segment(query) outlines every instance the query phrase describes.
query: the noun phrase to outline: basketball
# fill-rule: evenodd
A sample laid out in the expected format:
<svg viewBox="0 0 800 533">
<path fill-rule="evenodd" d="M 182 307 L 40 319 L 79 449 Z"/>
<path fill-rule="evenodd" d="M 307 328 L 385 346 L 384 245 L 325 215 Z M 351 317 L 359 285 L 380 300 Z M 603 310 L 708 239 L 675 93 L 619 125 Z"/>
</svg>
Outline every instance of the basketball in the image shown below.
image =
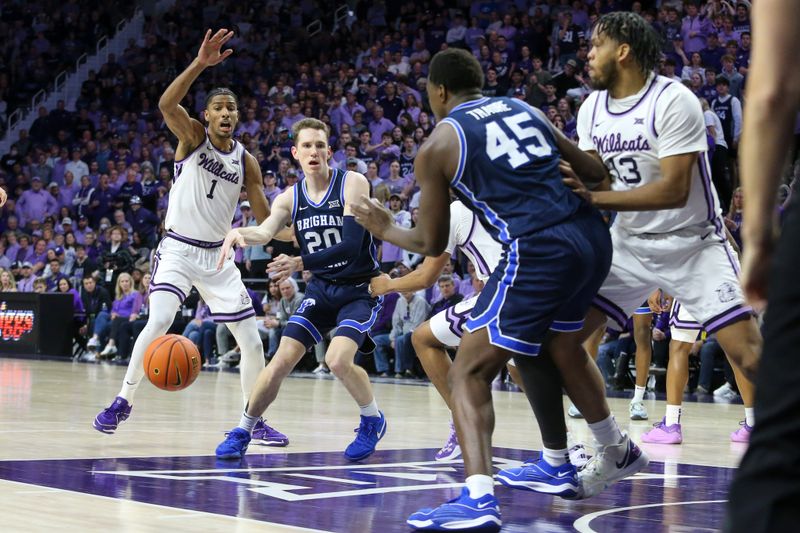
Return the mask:
<svg viewBox="0 0 800 533">
<path fill-rule="evenodd" d="M 200 355 L 194 343 L 185 337 L 173 333 L 156 338 L 146 349 L 144 360 L 144 370 L 151 383 L 162 390 L 175 391 L 184 389 L 193 383 L 200 373 Z"/>
</svg>

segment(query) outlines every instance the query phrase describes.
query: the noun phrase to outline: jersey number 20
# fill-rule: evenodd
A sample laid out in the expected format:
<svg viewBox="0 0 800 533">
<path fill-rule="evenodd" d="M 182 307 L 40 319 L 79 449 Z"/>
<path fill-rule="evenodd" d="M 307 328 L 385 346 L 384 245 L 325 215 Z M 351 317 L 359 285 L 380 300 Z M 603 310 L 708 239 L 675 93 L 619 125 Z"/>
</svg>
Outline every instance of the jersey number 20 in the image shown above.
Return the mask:
<svg viewBox="0 0 800 533">
<path fill-rule="evenodd" d="M 553 152 L 544 135 L 538 128 L 531 126 L 523 127 L 521 123 L 530 122 L 532 118 L 526 111 L 511 116 L 505 117 L 501 121 L 486 123 L 486 151 L 491 160 L 504 156 L 508 157 L 508 163 L 512 168 L 516 168 L 531 161 L 531 157 L 547 157 Z M 521 152 L 520 147 L 521 143 L 527 153 Z"/>
<path fill-rule="evenodd" d="M 341 238 L 340 231 L 336 228 L 329 228 L 324 230 L 321 235 L 317 232 L 308 232 L 303 235 L 306 242 L 308 253 L 311 254 L 319 250 L 321 244 L 324 244 L 324 248 L 329 248 L 341 242 Z"/>
</svg>

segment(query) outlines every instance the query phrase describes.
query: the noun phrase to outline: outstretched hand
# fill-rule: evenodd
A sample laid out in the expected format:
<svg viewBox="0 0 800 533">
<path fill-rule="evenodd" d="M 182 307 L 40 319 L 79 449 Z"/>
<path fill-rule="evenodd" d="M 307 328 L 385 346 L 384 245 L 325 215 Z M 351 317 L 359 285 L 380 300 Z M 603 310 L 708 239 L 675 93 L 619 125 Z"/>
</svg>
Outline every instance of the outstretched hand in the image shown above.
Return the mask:
<svg viewBox="0 0 800 533">
<path fill-rule="evenodd" d="M 203 41 L 197 55 L 197 58 L 201 64 L 207 67 L 217 65 L 233 53 L 233 49 L 228 49 L 221 53 L 222 46 L 230 40 L 233 36 L 235 32 L 222 28 L 212 35 L 210 28 L 206 33 Z"/>
<path fill-rule="evenodd" d="M 356 222 L 363 226 L 367 231 L 376 237 L 383 238 L 384 233 L 394 224 L 394 217 L 390 211 L 380 204 L 379 200 L 362 195 L 358 203 L 351 205 L 351 209 L 355 217 Z"/>
<path fill-rule="evenodd" d="M 217 266 L 217 271 L 220 271 L 231 252 L 234 247 L 238 246 L 242 247 L 245 246 L 245 241 L 238 228 L 230 230 L 225 239 L 221 248 Z"/>
</svg>

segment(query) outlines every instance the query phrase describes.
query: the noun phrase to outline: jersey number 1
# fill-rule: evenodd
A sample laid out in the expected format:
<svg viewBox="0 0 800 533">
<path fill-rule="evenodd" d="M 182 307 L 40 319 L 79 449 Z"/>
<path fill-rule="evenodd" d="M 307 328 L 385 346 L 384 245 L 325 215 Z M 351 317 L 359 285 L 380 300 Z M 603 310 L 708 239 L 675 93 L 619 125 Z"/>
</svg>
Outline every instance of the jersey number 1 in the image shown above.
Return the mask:
<svg viewBox="0 0 800 533">
<path fill-rule="evenodd" d="M 498 121 L 486 123 L 486 152 L 492 161 L 502 156 L 508 157 L 508 163 L 512 168 L 516 168 L 531 161 L 531 157 L 546 157 L 552 153 L 552 149 L 542 132 L 537 127 L 521 127 L 522 123 L 531 121 L 532 117 L 528 113 L 522 112 L 502 119 L 503 123 L 512 136 L 511 138 Z M 528 154 L 523 153 L 520 149 L 521 142 Z"/>
<path fill-rule="evenodd" d="M 212 184 L 211 188 L 209 192 L 206 196 L 209 199 L 213 199 L 214 192 L 217 182 L 217 180 L 212 180 Z"/>
</svg>

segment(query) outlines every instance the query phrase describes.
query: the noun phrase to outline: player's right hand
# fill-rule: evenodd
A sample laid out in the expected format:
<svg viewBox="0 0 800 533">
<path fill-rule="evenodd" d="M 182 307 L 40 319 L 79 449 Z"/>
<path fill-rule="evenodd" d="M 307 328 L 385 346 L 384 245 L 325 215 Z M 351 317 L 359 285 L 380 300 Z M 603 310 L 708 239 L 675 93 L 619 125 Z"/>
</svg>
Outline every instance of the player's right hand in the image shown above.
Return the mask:
<svg viewBox="0 0 800 533">
<path fill-rule="evenodd" d="M 241 234 L 238 228 L 229 231 L 223 243 L 220 253 L 217 265 L 217 271 L 220 271 L 231 252 L 234 247 L 238 246 L 242 247 L 246 245 L 244 237 Z"/>
<path fill-rule="evenodd" d="M 370 295 L 375 296 L 380 296 L 390 292 L 389 287 L 391 277 L 384 273 L 375 277 L 370 280 L 369 291 Z"/>
<path fill-rule="evenodd" d="M 228 49 L 223 52 L 220 51 L 222 46 L 233 37 L 234 32 L 223 28 L 219 30 L 212 36 L 211 29 L 207 30 L 197 56 L 198 61 L 204 66 L 213 66 L 221 62 L 233 53 L 233 49 Z"/>
</svg>

